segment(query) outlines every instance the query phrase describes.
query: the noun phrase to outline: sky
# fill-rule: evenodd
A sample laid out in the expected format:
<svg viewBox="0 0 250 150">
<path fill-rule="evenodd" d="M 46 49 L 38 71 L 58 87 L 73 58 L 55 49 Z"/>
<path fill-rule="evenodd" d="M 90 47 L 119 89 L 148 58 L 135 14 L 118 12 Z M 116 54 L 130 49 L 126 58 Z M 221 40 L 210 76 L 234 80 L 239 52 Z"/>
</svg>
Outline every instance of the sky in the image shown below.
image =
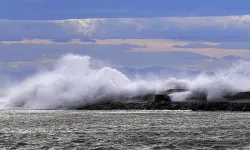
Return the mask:
<svg viewBox="0 0 250 150">
<path fill-rule="evenodd" d="M 0 11 L 0 72 L 12 70 L 19 71 L 33 69 L 40 69 L 44 67 L 50 66 L 62 55 L 69 53 L 84 55 L 88 55 L 96 59 L 99 59 L 112 66 L 121 66 L 133 68 L 159 67 L 168 67 L 187 70 L 209 71 L 213 71 L 230 66 L 233 63 L 240 60 L 250 60 L 250 0 L 244 0 L 152 0 L 138 0 L 134 1 L 114 0 L 18 0 L 1 0 Z"/>
</svg>

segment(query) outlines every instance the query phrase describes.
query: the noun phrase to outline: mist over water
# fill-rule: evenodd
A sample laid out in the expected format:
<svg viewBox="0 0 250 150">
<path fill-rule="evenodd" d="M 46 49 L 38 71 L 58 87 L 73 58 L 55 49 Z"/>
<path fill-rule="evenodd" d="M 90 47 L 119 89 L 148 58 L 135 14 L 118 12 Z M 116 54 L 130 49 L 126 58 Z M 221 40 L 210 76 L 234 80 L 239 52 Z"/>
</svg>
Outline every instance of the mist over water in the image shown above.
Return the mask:
<svg viewBox="0 0 250 150">
<path fill-rule="evenodd" d="M 52 69 L 48 71 L 40 72 L 33 76 L 17 83 L 8 82 L 10 84 L 0 85 L 3 94 L 0 98 L 0 108 L 5 109 L 17 107 L 31 109 L 57 109 L 61 108 L 68 109 L 72 109 L 78 106 L 109 99 L 110 100 L 122 100 L 149 93 L 158 93 L 173 88 L 180 88 L 188 89 L 188 92 L 176 93 L 170 95 L 174 101 L 182 101 L 191 96 L 198 95 L 205 95 L 208 100 L 214 100 L 222 98 L 224 95 L 233 94 L 242 91 L 250 91 L 250 68 L 249 70 L 250 62 L 239 62 L 233 65 L 230 69 L 218 72 L 213 75 L 208 75 L 202 74 L 193 79 L 194 78 L 184 78 L 178 79 L 174 77 L 167 79 L 153 78 L 155 79 L 131 79 L 114 68 L 97 65 L 95 60 L 88 56 L 84 56 L 69 54 L 63 56 L 57 61 Z"/>
</svg>

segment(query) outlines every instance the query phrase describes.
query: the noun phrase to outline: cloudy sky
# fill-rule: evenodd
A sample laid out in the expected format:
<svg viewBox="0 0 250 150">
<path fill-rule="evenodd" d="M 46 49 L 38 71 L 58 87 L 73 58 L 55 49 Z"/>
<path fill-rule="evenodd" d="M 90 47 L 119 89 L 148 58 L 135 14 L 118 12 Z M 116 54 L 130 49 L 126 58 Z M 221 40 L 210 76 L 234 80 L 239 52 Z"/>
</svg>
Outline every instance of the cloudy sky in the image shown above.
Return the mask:
<svg viewBox="0 0 250 150">
<path fill-rule="evenodd" d="M 59 57 L 64 54 L 71 53 L 85 55 L 89 55 L 115 66 L 122 66 L 134 68 L 140 68 L 152 66 L 162 66 L 180 69 L 213 71 L 221 68 L 228 67 L 231 63 L 242 59 L 245 60 L 250 60 L 250 0 L 244 0 L 152 0 L 126 0 L 27 0 L 1 0 L 0 11 L 0 69 L 2 72 L 8 70 L 20 70 L 41 68 L 45 66 L 49 66 Z"/>
</svg>

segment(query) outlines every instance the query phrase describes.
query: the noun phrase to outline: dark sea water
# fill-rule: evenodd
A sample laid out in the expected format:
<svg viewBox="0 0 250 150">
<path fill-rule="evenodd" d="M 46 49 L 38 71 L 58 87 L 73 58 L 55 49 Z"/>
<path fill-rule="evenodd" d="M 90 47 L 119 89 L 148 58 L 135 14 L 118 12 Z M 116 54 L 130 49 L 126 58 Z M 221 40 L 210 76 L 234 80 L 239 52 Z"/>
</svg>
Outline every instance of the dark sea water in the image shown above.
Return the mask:
<svg viewBox="0 0 250 150">
<path fill-rule="evenodd" d="M 2 110 L 0 113 L 0 148 L 5 149 L 78 149 L 91 149 L 95 150 L 110 149 L 174 149 L 250 149 L 250 113 L 220 112 L 201 112 L 179 111 L 60 111 L 26 110 Z"/>
</svg>

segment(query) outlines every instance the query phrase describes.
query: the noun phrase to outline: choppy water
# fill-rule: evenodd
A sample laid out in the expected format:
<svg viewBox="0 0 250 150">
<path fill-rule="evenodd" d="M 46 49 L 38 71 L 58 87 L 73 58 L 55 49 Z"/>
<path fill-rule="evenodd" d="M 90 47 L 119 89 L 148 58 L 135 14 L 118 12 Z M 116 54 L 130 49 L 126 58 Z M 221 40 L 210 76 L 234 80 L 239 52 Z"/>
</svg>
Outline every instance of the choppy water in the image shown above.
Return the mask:
<svg viewBox="0 0 250 150">
<path fill-rule="evenodd" d="M 0 148 L 13 149 L 101 149 L 190 149 L 250 149 L 250 113 L 218 112 L 200 112 L 178 111 L 64 111 L 24 110 L 2 110 L 0 113 Z"/>
</svg>

